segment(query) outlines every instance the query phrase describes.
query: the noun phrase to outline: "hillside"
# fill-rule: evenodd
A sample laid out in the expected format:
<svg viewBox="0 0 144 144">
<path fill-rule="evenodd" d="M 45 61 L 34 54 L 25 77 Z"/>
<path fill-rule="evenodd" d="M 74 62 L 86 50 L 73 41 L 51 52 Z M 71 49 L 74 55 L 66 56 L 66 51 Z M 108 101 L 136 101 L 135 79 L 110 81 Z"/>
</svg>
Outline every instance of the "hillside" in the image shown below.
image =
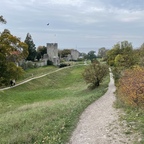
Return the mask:
<svg viewBox="0 0 144 144">
<path fill-rule="evenodd" d="M 3 91 L 0 92 L 0 131 L 1 143 L 47 143 L 52 144 L 65 143 L 69 140 L 72 130 L 74 130 L 76 124 L 81 113 L 87 106 L 105 93 L 107 89 L 109 78 L 106 78 L 104 82 L 100 87 L 95 90 L 91 91 L 87 89 L 87 86 L 84 81 L 82 77 L 82 73 L 85 67 L 86 66 L 76 66 L 74 67 L 70 67 L 57 72 L 38 79 L 36 79 L 24 84 L 9 90 Z"/>
</svg>

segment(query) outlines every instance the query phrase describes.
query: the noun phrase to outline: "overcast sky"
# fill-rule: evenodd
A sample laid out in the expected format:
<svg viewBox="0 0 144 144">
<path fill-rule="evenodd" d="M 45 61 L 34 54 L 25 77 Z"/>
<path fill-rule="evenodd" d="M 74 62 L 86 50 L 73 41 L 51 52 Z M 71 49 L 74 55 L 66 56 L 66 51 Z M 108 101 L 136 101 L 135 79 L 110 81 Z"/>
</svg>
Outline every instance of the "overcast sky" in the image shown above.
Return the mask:
<svg viewBox="0 0 144 144">
<path fill-rule="evenodd" d="M 120 41 L 128 40 L 135 47 L 139 47 L 144 41 L 144 0 L 0 0 L 0 13 L 6 20 L 8 24 L 0 24 L 0 32 L 2 32 L 5 28 L 9 29 L 12 34 L 18 37 L 23 41 L 25 40 L 27 33 L 30 33 L 34 42 L 37 48 L 39 45 L 46 46 L 46 43 L 58 43 L 59 49 L 69 48 L 73 48 L 78 50 L 81 52 L 88 52 L 91 50 L 97 51 L 97 49 L 102 47 L 111 48 L 115 44 Z"/>
</svg>

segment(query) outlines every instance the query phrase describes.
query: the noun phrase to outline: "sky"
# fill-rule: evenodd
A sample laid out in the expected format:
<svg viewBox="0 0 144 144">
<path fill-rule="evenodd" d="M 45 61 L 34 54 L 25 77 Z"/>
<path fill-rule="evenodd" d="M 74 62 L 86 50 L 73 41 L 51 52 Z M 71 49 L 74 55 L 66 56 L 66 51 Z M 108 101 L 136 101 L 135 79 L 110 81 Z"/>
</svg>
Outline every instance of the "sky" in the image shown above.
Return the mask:
<svg viewBox="0 0 144 144">
<path fill-rule="evenodd" d="M 80 52 L 84 52 L 86 53 L 92 50 L 97 52 L 99 48 L 104 47 L 110 49 L 117 43 L 126 40 L 132 43 L 134 48 L 140 47 L 144 41 L 144 0 L 0 0 L 0 14 L 6 19 L 7 23 L 5 24 L 0 24 L 0 33 L 5 29 L 9 29 L 12 34 L 18 37 L 23 41 L 25 40 L 27 33 L 30 33 L 36 47 L 41 46 L 46 46 L 47 43 L 58 43 L 58 48 L 61 49 L 71 48 L 76 49 Z"/>
</svg>

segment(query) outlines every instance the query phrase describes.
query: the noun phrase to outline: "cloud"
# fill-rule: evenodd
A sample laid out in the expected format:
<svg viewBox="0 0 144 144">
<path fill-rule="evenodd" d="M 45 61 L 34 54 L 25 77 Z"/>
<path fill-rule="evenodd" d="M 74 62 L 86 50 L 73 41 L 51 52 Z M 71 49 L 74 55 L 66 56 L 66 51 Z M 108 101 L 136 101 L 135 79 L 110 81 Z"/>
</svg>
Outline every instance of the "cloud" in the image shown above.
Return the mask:
<svg viewBox="0 0 144 144">
<path fill-rule="evenodd" d="M 123 9 L 117 9 L 113 10 L 113 11 L 116 15 L 114 18 L 119 21 L 126 22 L 134 22 L 140 20 L 142 20 L 144 17 L 144 10 L 138 10 L 134 11 Z"/>
<path fill-rule="evenodd" d="M 84 0 L 40 0 L 41 3 L 48 4 L 59 5 L 63 5 L 63 6 L 67 5 L 74 6 L 79 6 L 83 4 L 84 2 Z"/>
<path fill-rule="evenodd" d="M 112 40 L 113 39 L 121 40 L 124 39 L 122 40 L 129 39 L 143 39 L 143 36 L 135 35 L 111 35 Z"/>
<path fill-rule="evenodd" d="M 60 45 L 70 44 L 71 46 L 75 43 L 81 43 L 81 45 L 89 45 L 106 44 L 113 43 L 113 39 L 116 41 L 125 39 L 137 41 L 142 41 L 141 37 L 142 33 L 143 26 L 144 20 L 144 0 L 23 0 L 2 0 L 0 6 L 1 13 L 7 21 L 7 25 L 0 25 L 0 28 L 7 27 L 13 34 L 18 33 L 20 36 L 25 38 L 27 32 L 31 33 L 34 39 L 36 38 L 37 45 L 41 38 L 41 44 L 43 40 L 45 44 L 50 38 L 46 36 L 56 34 L 59 43 L 64 43 Z M 49 26 L 45 25 L 50 22 Z"/>
</svg>

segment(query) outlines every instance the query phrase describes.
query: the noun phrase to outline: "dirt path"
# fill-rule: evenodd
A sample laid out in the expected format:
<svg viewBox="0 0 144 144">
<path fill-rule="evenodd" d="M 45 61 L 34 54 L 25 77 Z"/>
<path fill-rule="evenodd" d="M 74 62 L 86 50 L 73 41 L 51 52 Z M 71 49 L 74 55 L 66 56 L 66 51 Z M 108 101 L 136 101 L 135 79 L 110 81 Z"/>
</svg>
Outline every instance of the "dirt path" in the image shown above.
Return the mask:
<svg viewBox="0 0 144 144">
<path fill-rule="evenodd" d="M 115 100 L 115 98 L 114 93 L 116 89 L 114 85 L 114 82 L 112 74 L 110 72 L 110 79 L 109 88 L 105 95 L 98 100 L 96 101 L 87 108 L 83 113 L 80 118 L 80 120 L 75 131 L 74 131 L 69 143 L 67 144 L 125 144 L 132 144 L 132 138 L 127 136 L 128 135 L 124 134 L 123 128 L 120 125 L 119 127 L 119 122 L 118 117 L 119 119 L 118 113 L 118 109 L 117 111 L 114 107 L 113 109 L 113 103 Z"/>
</svg>

